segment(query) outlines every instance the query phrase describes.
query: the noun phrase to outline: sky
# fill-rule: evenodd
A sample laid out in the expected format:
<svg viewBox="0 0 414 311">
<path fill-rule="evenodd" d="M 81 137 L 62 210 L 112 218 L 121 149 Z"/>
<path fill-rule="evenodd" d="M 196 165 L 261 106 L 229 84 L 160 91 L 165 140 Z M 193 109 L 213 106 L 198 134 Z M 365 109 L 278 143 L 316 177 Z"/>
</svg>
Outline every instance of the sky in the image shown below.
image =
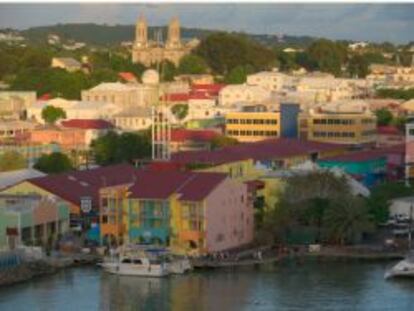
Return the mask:
<svg viewBox="0 0 414 311">
<path fill-rule="evenodd" d="M 405 43 L 414 40 L 414 3 L 382 3 L 318 4 L 308 3 L 304 4 L 262 3 L 216 3 L 212 4 L 202 3 L 159 4 L 131 3 L 68 3 L 64 4 L 50 3 L 25 3 L 0 3 L 0 28 L 9 28 L 23 29 L 34 26 L 52 25 L 59 23 L 84 23 L 111 24 L 134 24 L 139 14 L 145 14 L 150 25 L 165 25 L 171 17 L 178 16 L 183 27 L 195 27 L 209 29 L 242 31 L 250 33 L 258 33 L 300 35 L 307 35 L 337 39 L 362 40 L 381 42 L 386 41 L 397 43 Z"/>
</svg>

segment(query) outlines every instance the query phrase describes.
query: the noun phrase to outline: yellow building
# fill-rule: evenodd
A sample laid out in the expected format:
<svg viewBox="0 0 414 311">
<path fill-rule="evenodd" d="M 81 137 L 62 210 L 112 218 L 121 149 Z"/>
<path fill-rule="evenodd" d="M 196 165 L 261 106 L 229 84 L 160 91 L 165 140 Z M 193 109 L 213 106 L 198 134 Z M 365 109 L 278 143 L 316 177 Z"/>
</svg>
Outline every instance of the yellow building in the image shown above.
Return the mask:
<svg viewBox="0 0 414 311">
<path fill-rule="evenodd" d="M 315 110 L 312 110 L 299 116 L 299 134 L 301 138 L 308 140 L 331 143 L 348 144 L 362 144 L 375 143 L 376 139 L 376 117 L 373 113 L 366 109 L 350 111 L 332 110 L 324 110 L 319 109 Z"/>
<path fill-rule="evenodd" d="M 266 139 L 280 137 L 280 112 L 268 112 L 245 111 L 241 112 L 232 112 L 227 114 L 225 118 L 226 135 L 236 139 L 241 142 L 253 142 Z"/>
</svg>

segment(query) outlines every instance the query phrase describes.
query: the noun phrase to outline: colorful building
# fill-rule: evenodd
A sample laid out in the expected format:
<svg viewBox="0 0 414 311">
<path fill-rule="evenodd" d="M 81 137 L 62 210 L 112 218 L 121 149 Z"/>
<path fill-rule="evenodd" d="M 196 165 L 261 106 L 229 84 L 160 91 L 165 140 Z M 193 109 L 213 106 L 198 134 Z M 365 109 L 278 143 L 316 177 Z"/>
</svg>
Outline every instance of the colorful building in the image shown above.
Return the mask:
<svg viewBox="0 0 414 311">
<path fill-rule="evenodd" d="M 269 111 L 264 105 L 250 106 L 243 107 L 243 111 L 237 112 L 231 112 L 227 113 L 225 118 L 226 122 L 226 135 L 234 138 L 242 142 L 252 142 L 272 138 L 284 137 L 297 138 L 297 123 L 299 111 L 299 105 L 295 104 L 280 104 L 280 109 L 277 111 Z"/>
<path fill-rule="evenodd" d="M 375 144 L 376 140 L 376 118 L 374 114 L 367 109 L 359 107 L 356 109 L 347 109 L 347 105 L 342 105 L 343 108 L 338 108 L 336 103 L 333 109 L 327 107 L 309 110 L 309 112 L 301 114 L 299 124 L 299 132 L 302 139 L 324 142 L 343 144 Z"/>
<path fill-rule="evenodd" d="M 195 151 L 179 152 L 171 155 L 171 162 L 193 169 L 204 170 L 226 173 L 233 178 L 244 180 L 251 180 L 257 178 L 261 169 L 272 170 L 283 168 L 287 168 L 304 162 L 308 160 L 314 161 L 318 159 L 340 155 L 348 152 L 347 146 L 341 145 L 308 141 L 297 139 L 283 138 L 271 139 L 250 143 L 243 143 L 211 151 Z"/>
<path fill-rule="evenodd" d="M 170 246 L 171 250 L 176 253 L 199 255 L 234 248 L 251 242 L 253 238 L 253 207 L 248 195 L 247 185 L 230 179 L 225 174 L 176 171 L 161 171 L 141 170 L 136 173 L 135 182 L 128 187 L 112 187 L 101 190 L 101 238 L 103 242 L 110 241 L 139 243 L 144 242 L 155 243 Z"/>
<path fill-rule="evenodd" d="M 131 183 L 134 179 L 136 169 L 132 165 L 120 164 L 88 170 L 78 171 L 73 171 L 67 173 L 36 178 L 26 180 L 8 188 L 2 191 L 2 193 L 13 194 L 37 194 L 43 197 L 53 196 L 68 203 L 70 211 L 70 225 L 73 230 L 87 232 L 99 222 L 99 208 L 100 204 L 99 197 L 99 192 L 101 188 L 105 188 L 111 186 L 118 186 Z M 91 238 L 95 239 L 99 239 L 99 235 Z"/>
<path fill-rule="evenodd" d="M 34 243 L 43 244 L 47 243 L 50 239 L 57 239 L 58 235 L 67 232 L 69 228 L 69 206 L 63 201 L 53 198 L 42 197 L 38 195 L 8 195 L 0 194 L 0 248 L 10 247 L 12 248 L 18 244 L 32 244 Z"/>
<path fill-rule="evenodd" d="M 171 152 L 187 151 L 194 150 L 209 150 L 211 147 L 211 141 L 220 135 L 217 131 L 211 130 L 199 130 L 177 129 L 171 129 L 171 137 L 170 144 Z"/>
<path fill-rule="evenodd" d="M 366 187 L 371 187 L 386 179 L 387 171 L 387 155 L 377 150 L 368 150 L 366 151 L 362 151 L 320 160 L 318 161 L 318 165 L 323 168 L 338 168 L 342 170 L 364 184 Z"/>
<path fill-rule="evenodd" d="M 396 145 L 400 145 L 405 143 L 405 138 L 403 130 L 402 132 L 399 128 L 389 125 L 391 126 L 378 126 L 377 129 L 377 147 L 387 147 Z"/>
</svg>

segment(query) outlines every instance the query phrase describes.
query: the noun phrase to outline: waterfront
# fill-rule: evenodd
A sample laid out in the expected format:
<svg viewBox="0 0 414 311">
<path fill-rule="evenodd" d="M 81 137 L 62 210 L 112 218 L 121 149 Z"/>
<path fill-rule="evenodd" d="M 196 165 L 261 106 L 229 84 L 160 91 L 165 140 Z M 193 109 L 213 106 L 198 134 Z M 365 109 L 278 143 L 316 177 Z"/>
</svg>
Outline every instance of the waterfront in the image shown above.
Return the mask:
<svg viewBox="0 0 414 311">
<path fill-rule="evenodd" d="M 301 265 L 289 263 L 278 266 L 266 266 L 258 268 L 243 268 L 235 271 L 221 270 L 198 272 L 187 275 L 161 279 L 119 277 L 102 273 L 99 269 L 90 267 L 64 270 L 55 275 L 41 278 L 24 283 L 0 289 L 0 311 L 39 310 L 186 310 L 299 310 L 304 308 L 311 310 L 412 310 L 414 305 L 414 280 L 383 281 L 383 274 L 389 263 L 336 262 L 322 263 L 312 262 Z"/>
</svg>

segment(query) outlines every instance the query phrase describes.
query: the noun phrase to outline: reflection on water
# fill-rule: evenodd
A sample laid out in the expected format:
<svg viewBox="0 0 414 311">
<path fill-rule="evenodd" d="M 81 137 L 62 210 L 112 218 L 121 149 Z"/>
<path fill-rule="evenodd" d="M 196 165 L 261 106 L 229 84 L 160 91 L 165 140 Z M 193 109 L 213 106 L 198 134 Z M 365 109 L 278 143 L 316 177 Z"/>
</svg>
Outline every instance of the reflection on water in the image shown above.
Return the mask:
<svg viewBox="0 0 414 311">
<path fill-rule="evenodd" d="M 382 276 L 387 265 L 376 263 L 318 263 L 314 262 L 301 265 L 292 263 L 279 266 L 269 266 L 258 268 L 247 268 L 235 270 L 202 272 L 162 279 L 129 277 L 122 277 L 102 273 L 98 268 L 80 268 L 64 271 L 56 275 L 43 278 L 6 288 L 0 288 L 0 310 L 136 310 L 199 310 L 204 311 L 215 310 L 303 310 L 403 310 L 414 310 L 414 280 L 384 281 Z"/>
</svg>

